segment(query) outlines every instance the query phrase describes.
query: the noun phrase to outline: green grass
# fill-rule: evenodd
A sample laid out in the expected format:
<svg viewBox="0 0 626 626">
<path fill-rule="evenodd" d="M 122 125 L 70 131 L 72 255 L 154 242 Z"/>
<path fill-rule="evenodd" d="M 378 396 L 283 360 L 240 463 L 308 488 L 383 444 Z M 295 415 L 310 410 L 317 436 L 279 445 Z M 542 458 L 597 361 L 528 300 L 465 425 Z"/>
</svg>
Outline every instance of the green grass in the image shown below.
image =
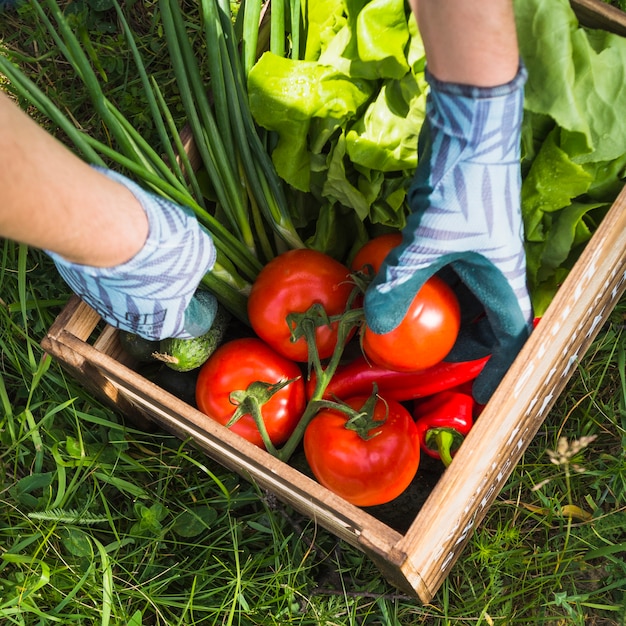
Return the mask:
<svg viewBox="0 0 626 626">
<path fill-rule="evenodd" d="M 95 399 L 40 350 L 39 343 L 70 294 L 45 254 L 0 240 L 0 625 L 88 625 L 163 626 L 202 624 L 401 625 L 580 624 L 623 625 L 626 619 L 626 298 L 620 302 L 450 574 L 430 605 L 424 606 L 388 585 L 364 555 L 200 453 L 193 445 L 160 431 L 145 432 Z M 42 51 L 44 36 L 34 15 L 26 6 L 18 13 L 0 15 L 0 48 L 21 51 L 24 68 L 91 133 L 103 141 L 106 135 L 70 72 L 52 48 Z M 83 4 L 83 26 L 93 42 L 93 53 L 106 76 L 106 87 L 121 108 L 151 135 L 130 58 L 109 11 L 96 11 L 93 4 Z M 176 94 L 166 67 L 159 64 L 164 46 L 150 3 L 134 5 L 133 22 L 156 77 L 175 108 Z M 575 442 L 596 437 L 577 452 Z"/>
<path fill-rule="evenodd" d="M 626 1 L 624 0 L 603 0 L 607 3 L 621 10 L 626 10 Z"/>
</svg>

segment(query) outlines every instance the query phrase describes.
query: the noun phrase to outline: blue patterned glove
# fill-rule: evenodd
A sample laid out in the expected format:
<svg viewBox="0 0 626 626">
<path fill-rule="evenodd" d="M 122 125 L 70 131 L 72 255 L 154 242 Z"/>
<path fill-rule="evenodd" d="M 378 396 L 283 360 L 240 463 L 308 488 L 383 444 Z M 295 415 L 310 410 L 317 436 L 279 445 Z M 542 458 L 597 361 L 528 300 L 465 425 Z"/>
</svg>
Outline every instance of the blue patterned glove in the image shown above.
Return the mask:
<svg viewBox="0 0 626 626">
<path fill-rule="evenodd" d="M 188 338 L 201 335 L 210 329 L 217 309 L 217 301 L 213 295 L 205 291 L 196 291 L 202 277 L 215 263 L 216 251 L 211 237 L 199 224 L 191 211 L 150 193 L 118 173 L 100 168 L 94 168 L 127 187 L 139 201 L 147 215 L 149 223 L 149 234 L 143 248 L 128 262 L 109 268 L 92 267 L 69 262 L 53 252 L 48 252 L 61 275 L 71 289 L 100 314 L 105 321 L 112 325 L 152 340 L 174 337 Z"/>
<path fill-rule="evenodd" d="M 403 231 L 403 242 L 391 251 L 366 293 L 364 304 L 367 325 L 376 333 L 384 334 L 394 329 L 404 317 L 411 301 L 427 279 L 437 272 L 454 286 L 462 306 L 462 326 L 460 335 L 447 360 L 465 360 L 492 355 L 473 387 L 474 397 L 482 404 L 488 400 L 529 335 L 532 322 L 532 311 L 526 284 L 526 267 L 520 206 L 520 139 L 526 71 L 522 66 L 512 82 L 497 87 L 483 88 L 441 82 L 427 73 L 430 88 L 425 122 L 420 133 L 418 152 L 418 165 L 408 197 L 411 214 Z"/>
</svg>

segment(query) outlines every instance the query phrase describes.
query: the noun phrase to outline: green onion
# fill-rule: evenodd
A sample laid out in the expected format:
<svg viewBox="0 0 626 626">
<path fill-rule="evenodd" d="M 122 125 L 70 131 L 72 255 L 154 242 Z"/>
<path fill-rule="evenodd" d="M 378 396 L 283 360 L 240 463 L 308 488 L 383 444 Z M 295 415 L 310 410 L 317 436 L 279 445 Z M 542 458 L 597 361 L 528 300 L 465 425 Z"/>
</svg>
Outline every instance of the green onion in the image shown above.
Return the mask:
<svg viewBox="0 0 626 626">
<path fill-rule="evenodd" d="M 300 60 L 300 39 L 301 17 L 301 0 L 290 0 L 290 24 L 291 46 L 291 58 L 294 60 Z"/>
<path fill-rule="evenodd" d="M 271 5 L 270 22 L 271 26 L 270 37 L 270 51 L 279 56 L 285 56 L 285 0 L 271 0 Z"/>
<path fill-rule="evenodd" d="M 180 8 L 176 0 L 161 0 L 160 5 L 164 30 L 174 70 L 193 136 L 205 167 L 214 186 L 218 200 L 233 229 L 254 255 L 255 246 L 245 205 L 243 199 L 243 191 L 235 171 L 229 165 L 230 159 L 212 114 L 210 105 L 198 66 L 186 34 Z"/>
<path fill-rule="evenodd" d="M 243 14 L 242 53 L 242 65 L 245 76 L 247 76 L 250 70 L 256 61 L 257 53 L 259 29 L 261 17 L 261 3 L 257 0 L 246 0 L 244 4 Z"/>
<path fill-rule="evenodd" d="M 219 39 L 219 44 L 227 46 L 221 55 L 226 88 L 232 114 L 233 134 L 246 174 L 246 179 L 249 183 L 249 194 L 253 195 L 266 220 L 282 240 L 291 248 L 305 247 L 293 223 L 288 207 L 282 183 L 276 172 L 270 157 L 261 141 L 249 108 L 247 92 L 244 82 L 244 74 L 235 45 L 235 32 L 231 21 L 220 15 L 218 18 L 225 35 Z M 203 4 L 212 4 L 217 0 L 202 0 Z"/>
</svg>

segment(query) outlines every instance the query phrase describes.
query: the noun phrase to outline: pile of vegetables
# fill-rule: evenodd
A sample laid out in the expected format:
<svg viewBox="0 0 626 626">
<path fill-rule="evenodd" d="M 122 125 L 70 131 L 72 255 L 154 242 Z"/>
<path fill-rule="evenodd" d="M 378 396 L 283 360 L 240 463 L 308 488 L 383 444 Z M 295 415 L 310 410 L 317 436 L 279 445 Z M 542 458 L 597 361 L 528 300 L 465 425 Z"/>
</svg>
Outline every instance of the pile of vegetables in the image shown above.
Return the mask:
<svg viewBox="0 0 626 626">
<path fill-rule="evenodd" d="M 355 257 L 364 265 L 347 267 L 321 251 L 300 249 L 284 252 L 265 265 L 253 285 L 248 302 L 249 318 L 254 335 L 225 341 L 200 368 L 195 390 L 198 409 L 254 444 L 287 462 L 301 445 L 310 469 L 319 482 L 352 503 L 363 507 L 384 504 L 399 496 L 411 483 L 419 467 L 421 449 L 448 464 L 479 411 L 468 385 L 481 371 L 489 356 L 466 363 L 447 363 L 443 361 L 459 333 L 460 309 L 453 290 L 435 277 L 417 295 L 411 324 L 401 325 L 388 335 L 374 335 L 365 325 L 360 302 L 368 281 L 374 275 L 382 246 L 375 237 Z"/>
<path fill-rule="evenodd" d="M 380 337 L 368 337 L 359 303 L 364 287 L 407 219 L 406 191 L 417 163 L 417 138 L 424 114 L 427 87 L 424 77 L 425 57 L 418 27 L 403 0 L 246 1 L 235 12 L 227 0 L 200 0 L 197 15 L 185 15 L 178 0 L 159 0 L 159 15 L 181 101 L 199 162 L 192 164 L 161 88 L 149 73 L 122 9 L 115 3 L 118 20 L 133 55 L 160 145 L 152 146 L 104 93 L 98 72 L 56 0 L 31 2 L 54 40 L 83 83 L 112 141 L 106 145 L 85 133 L 8 58 L 0 57 L 0 69 L 16 92 L 55 122 L 85 161 L 122 169 L 153 191 L 191 208 L 213 237 L 219 254 L 215 268 L 204 277 L 202 287 L 215 293 L 223 309 L 248 331 L 226 341 L 224 331 L 210 342 L 148 347 L 150 359 L 154 353 L 175 369 L 192 369 L 197 377 L 196 398 L 199 409 L 286 462 L 301 444 L 318 480 L 358 506 L 376 505 L 398 496 L 413 479 L 419 463 L 419 449 L 447 463 L 480 412 L 467 388 L 488 359 L 454 364 L 443 361 L 458 331 L 458 310 L 449 313 L 443 333 L 429 339 L 428 350 L 417 351 L 405 327 L 390 345 L 375 346 Z M 626 90 L 620 73 L 626 65 L 626 40 L 616 36 L 580 28 L 567 0 L 515 0 L 521 52 L 529 71 L 522 142 L 522 198 L 530 288 L 536 314 L 541 315 L 622 185 L 626 163 Z M 449 307 L 454 300 L 436 280 L 431 286 L 435 306 Z M 388 362 L 383 357 L 402 356 L 403 348 L 410 363 Z M 427 362 L 415 363 L 416 353 L 433 357 Z"/>
</svg>

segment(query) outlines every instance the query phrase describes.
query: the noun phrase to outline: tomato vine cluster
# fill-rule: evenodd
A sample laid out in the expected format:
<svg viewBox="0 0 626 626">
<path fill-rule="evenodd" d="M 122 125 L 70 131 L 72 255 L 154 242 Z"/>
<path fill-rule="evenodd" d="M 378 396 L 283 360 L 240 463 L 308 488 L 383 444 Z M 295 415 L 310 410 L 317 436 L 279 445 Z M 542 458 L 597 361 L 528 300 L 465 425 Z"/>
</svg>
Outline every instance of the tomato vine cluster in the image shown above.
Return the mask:
<svg viewBox="0 0 626 626">
<path fill-rule="evenodd" d="M 255 336 L 230 340 L 219 347 L 200 369 L 196 387 L 197 408 L 251 442 L 287 462 L 301 444 L 310 468 L 317 481 L 357 507 L 383 504 L 399 496 L 414 479 L 420 460 L 420 448 L 433 456 L 439 453 L 432 447 L 440 444 L 449 447 L 440 457 L 448 463 L 458 439 L 425 437 L 432 430 L 424 425 L 418 402 L 413 415 L 406 404 L 424 396 L 434 401 L 438 393 L 455 389 L 455 402 L 463 395 L 465 415 L 471 420 L 476 411 L 470 394 L 459 387 L 477 376 L 487 359 L 457 364 L 443 361 L 458 336 L 460 321 L 459 303 L 449 286 L 437 278 L 431 279 L 415 298 L 405 321 L 387 335 L 376 335 L 366 327 L 361 307 L 363 286 L 379 268 L 388 251 L 398 243 L 398 234 L 372 239 L 355 257 L 350 268 L 323 253 L 310 249 L 294 249 L 277 256 L 264 267 L 252 287 L 248 300 L 248 316 Z M 357 357 L 348 358 L 346 346 L 358 346 Z M 455 405 L 448 403 L 444 411 L 455 413 Z"/>
</svg>

